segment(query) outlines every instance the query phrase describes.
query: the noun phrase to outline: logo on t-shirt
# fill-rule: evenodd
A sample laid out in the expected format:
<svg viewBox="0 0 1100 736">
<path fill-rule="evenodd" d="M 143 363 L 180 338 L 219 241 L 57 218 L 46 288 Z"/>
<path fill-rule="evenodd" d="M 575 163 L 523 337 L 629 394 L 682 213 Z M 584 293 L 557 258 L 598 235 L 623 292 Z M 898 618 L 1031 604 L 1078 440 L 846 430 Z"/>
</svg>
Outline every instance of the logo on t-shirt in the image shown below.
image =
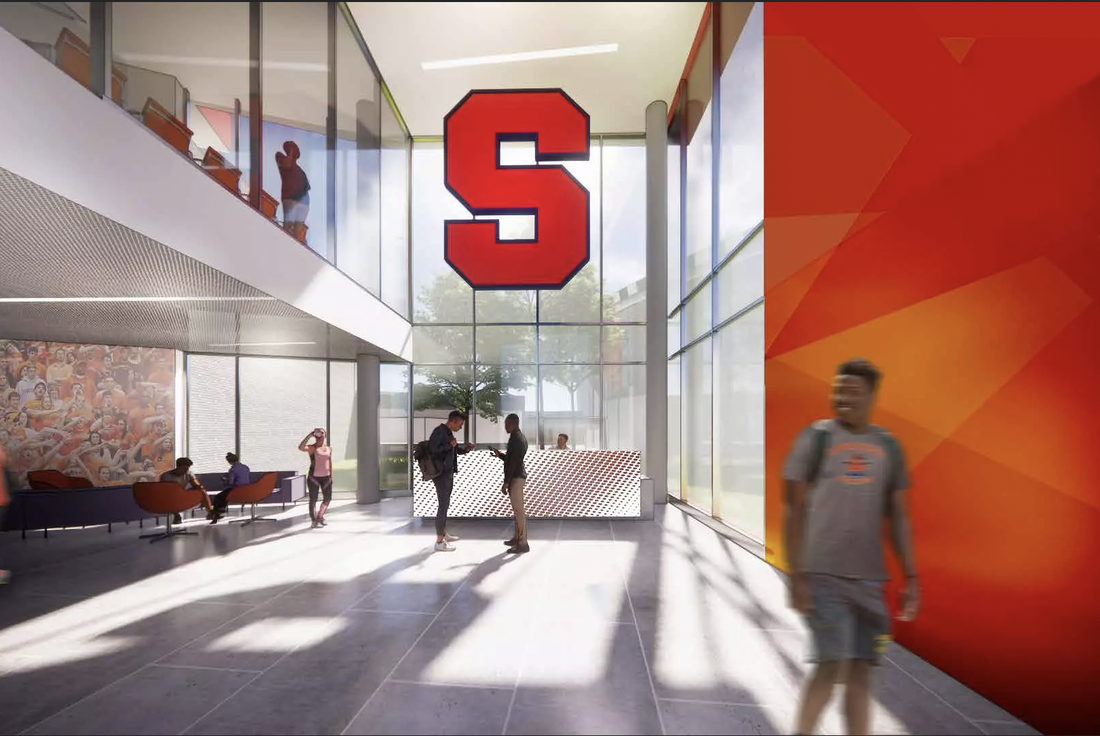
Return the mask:
<svg viewBox="0 0 1100 736">
<path fill-rule="evenodd" d="M 859 443 L 845 443 L 832 448 L 830 454 L 843 456 L 841 461 L 843 470 L 838 479 L 846 485 L 867 485 L 875 482 L 875 476 L 872 474 L 874 459 L 884 457 L 883 449 L 874 445 Z"/>
</svg>

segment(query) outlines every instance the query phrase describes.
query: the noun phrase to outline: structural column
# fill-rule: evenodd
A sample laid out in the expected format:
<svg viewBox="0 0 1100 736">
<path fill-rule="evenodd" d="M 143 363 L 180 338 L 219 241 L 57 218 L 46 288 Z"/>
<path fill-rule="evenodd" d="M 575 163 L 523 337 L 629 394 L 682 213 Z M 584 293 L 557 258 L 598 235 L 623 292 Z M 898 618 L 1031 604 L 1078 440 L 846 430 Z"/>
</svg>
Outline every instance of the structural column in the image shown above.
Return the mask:
<svg viewBox="0 0 1100 736">
<path fill-rule="evenodd" d="M 380 423 L 379 419 L 380 399 L 380 360 L 378 356 L 370 355 L 358 355 L 357 360 L 357 443 L 358 463 L 357 504 L 376 504 L 381 500 L 380 485 Z"/>
<path fill-rule="evenodd" d="M 668 136 L 667 132 L 668 106 L 664 101 L 655 101 L 646 108 L 646 225 L 647 259 L 646 282 L 646 431 L 645 474 L 651 478 L 655 503 L 667 502 L 668 450 L 668 369 L 667 330 L 668 308 L 667 302 L 668 256 L 667 246 L 668 230 Z"/>
</svg>

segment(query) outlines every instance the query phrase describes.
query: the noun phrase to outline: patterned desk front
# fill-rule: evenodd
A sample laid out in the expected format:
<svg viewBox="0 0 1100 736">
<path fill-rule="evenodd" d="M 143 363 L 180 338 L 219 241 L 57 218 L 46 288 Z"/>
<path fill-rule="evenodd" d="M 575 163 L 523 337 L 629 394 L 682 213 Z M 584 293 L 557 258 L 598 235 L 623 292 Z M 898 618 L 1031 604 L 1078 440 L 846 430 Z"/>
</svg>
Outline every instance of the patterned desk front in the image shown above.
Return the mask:
<svg viewBox="0 0 1100 736">
<path fill-rule="evenodd" d="M 532 450 L 527 453 L 525 463 L 528 477 L 524 496 L 528 516 L 532 518 L 637 518 L 640 514 L 640 451 L 582 451 Z M 503 463 L 486 450 L 478 450 L 460 457 L 448 516 L 462 518 L 511 517 L 510 501 L 501 491 L 503 480 Z M 417 480 L 414 490 L 414 516 L 431 517 L 437 513 L 437 500 L 433 482 L 419 480 L 419 472 L 414 470 Z"/>
</svg>

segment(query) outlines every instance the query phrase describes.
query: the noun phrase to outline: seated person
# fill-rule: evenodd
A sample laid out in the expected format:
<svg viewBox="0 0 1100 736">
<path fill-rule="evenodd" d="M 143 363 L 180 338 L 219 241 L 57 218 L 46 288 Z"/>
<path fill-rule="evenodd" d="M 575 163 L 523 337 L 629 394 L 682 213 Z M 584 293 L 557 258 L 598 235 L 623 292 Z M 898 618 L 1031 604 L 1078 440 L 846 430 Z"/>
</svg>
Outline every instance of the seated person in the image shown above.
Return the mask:
<svg viewBox="0 0 1100 736">
<path fill-rule="evenodd" d="M 207 518 L 213 520 L 215 516 L 210 499 L 203 486 L 191 472 L 190 469 L 194 464 L 188 457 L 181 457 L 176 460 L 175 468 L 162 474 L 160 478 L 160 482 L 173 482 L 184 488 L 192 488 L 202 491 L 203 500 L 201 504 L 207 512 Z M 174 523 L 181 523 L 182 519 L 178 513 L 174 515 Z"/>
<path fill-rule="evenodd" d="M 239 457 L 230 451 L 225 457 L 230 466 L 230 470 L 224 480 L 224 489 L 214 497 L 214 517 L 211 523 L 215 523 L 227 511 L 229 494 L 233 489 L 250 483 L 250 470 L 248 466 L 240 462 Z"/>
<path fill-rule="evenodd" d="M 569 449 L 568 445 L 569 437 L 567 434 L 562 433 L 557 436 L 556 450 L 567 450 Z"/>
</svg>

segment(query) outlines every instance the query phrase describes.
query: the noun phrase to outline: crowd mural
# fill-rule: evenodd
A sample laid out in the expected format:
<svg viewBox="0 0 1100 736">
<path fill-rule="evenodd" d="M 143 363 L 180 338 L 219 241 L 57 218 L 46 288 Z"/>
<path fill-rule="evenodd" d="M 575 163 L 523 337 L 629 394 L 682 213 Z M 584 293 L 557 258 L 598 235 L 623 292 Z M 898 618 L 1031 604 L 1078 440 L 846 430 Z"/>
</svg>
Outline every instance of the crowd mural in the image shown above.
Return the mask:
<svg viewBox="0 0 1100 736">
<path fill-rule="evenodd" d="M 175 364 L 172 350 L 32 341 L 0 340 L 3 352 L 0 362 L 0 443 L 7 451 L 11 473 L 22 487 L 28 487 L 27 473 L 37 470 L 57 470 L 71 476 L 86 478 L 95 486 L 125 485 L 155 479 L 174 464 L 174 400 Z"/>
</svg>

